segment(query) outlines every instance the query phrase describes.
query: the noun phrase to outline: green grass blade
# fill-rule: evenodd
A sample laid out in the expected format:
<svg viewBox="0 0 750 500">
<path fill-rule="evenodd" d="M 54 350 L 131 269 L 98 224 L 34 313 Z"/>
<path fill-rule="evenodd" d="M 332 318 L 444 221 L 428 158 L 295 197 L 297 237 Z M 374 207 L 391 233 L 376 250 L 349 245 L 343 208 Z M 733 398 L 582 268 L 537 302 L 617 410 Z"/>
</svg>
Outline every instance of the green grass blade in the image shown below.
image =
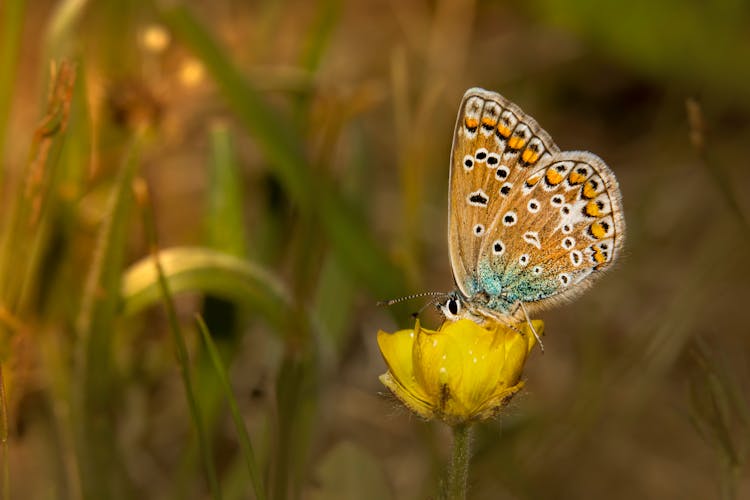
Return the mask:
<svg viewBox="0 0 750 500">
<path fill-rule="evenodd" d="M 287 129 L 289 123 L 285 122 L 280 114 L 267 106 L 259 93 L 246 82 L 244 77 L 226 56 L 225 52 L 204 28 L 184 6 L 179 5 L 161 10 L 164 20 L 181 40 L 182 39 L 201 61 L 213 76 L 227 100 L 269 158 L 273 161 L 278 174 L 294 199 L 306 208 L 312 200 L 308 182 L 310 178 L 309 174 L 303 167 L 306 163 L 300 144 Z"/>
<path fill-rule="evenodd" d="M 225 123 L 216 123 L 211 126 L 210 132 L 211 152 L 212 157 L 210 174 L 206 228 L 206 241 L 209 246 L 216 249 L 238 257 L 243 257 L 247 255 L 247 243 L 246 224 L 242 217 L 244 196 L 239 166 L 235 155 L 234 146 L 229 128 Z"/>
<path fill-rule="evenodd" d="M 231 387 L 226 367 L 225 367 L 220 354 L 203 319 L 197 314 L 196 320 L 204 340 L 209 357 L 217 375 L 219 378 L 221 387 L 228 402 L 231 415 L 238 433 L 240 446 L 242 454 L 245 460 L 255 493 L 256 499 L 261 500 L 265 500 L 266 497 L 262 478 L 256 462 L 249 434 L 241 414 Z"/>
<path fill-rule="evenodd" d="M 289 119 L 285 119 L 281 111 L 270 108 L 261 97 L 257 90 L 247 81 L 205 29 L 183 5 L 161 9 L 162 17 L 174 32 L 203 63 L 218 85 L 228 103 L 261 148 L 290 197 L 306 212 L 314 211 L 334 249 L 346 267 L 357 276 L 364 286 L 381 296 L 391 296 L 404 288 L 403 277 L 395 268 L 368 230 L 364 216 L 355 209 L 353 204 L 344 199 L 331 182 L 313 175 L 303 149 L 299 134 Z"/>
<path fill-rule="evenodd" d="M 276 383 L 276 397 L 278 408 L 278 441 L 276 446 L 270 485 L 270 497 L 276 499 L 299 498 L 307 473 L 311 441 L 316 429 L 320 387 L 319 372 L 319 358 L 315 345 L 308 341 L 307 345 L 298 345 L 286 353 L 279 370 Z M 310 339 L 309 334 L 299 341 Z"/>
<path fill-rule="evenodd" d="M 3 61 L 0 65 L 0 166 L 4 164 L 4 150 L 11 102 L 17 67 L 26 4 L 26 0 L 8 0 L 0 4 L 0 61 Z M 0 181 L 3 175 L 3 169 L 0 167 Z"/>
<path fill-rule="evenodd" d="M 195 426 L 208 484 L 212 498 L 218 500 L 222 498 L 218 480 L 212 456 L 211 444 L 207 435 L 190 372 L 190 360 L 187 348 L 177 316 L 168 282 L 161 264 L 156 239 L 156 233 L 147 195 L 143 196 L 147 191 L 145 189 L 140 192 L 139 201 L 143 214 L 144 226 L 147 233 L 147 238 L 152 248 L 151 260 L 157 279 L 157 285 L 161 296 L 161 300 L 166 312 L 170 331 L 171 331 L 175 347 L 176 355 L 192 419 Z"/>
<path fill-rule="evenodd" d="M 59 175 L 59 156 L 67 127 L 76 72 L 75 65 L 64 62 L 53 72 L 46 112 L 35 131 L 31 144 L 28 162 L 25 166 L 19 185 L 15 187 L 8 214 L 3 229 L 0 251 L 0 294 L 6 307 L 15 312 L 20 308 L 29 288 L 34 286 L 33 279 L 39 260 L 40 250 L 45 242 L 48 208 L 57 193 L 54 193 L 55 181 Z M 18 255 L 26 256 L 19 262 Z"/>
<path fill-rule="evenodd" d="M 312 77 L 316 74 L 336 27 L 341 14 L 341 0 L 324 0 L 318 3 L 315 16 L 306 38 L 299 63 L 306 73 Z M 316 95 L 312 92 L 306 92 L 294 97 L 294 113 L 297 118 L 309 119 L 308 114 L 311 110 L 310 101 Z"/>
<path fill-rule="evenodd" d="M 80 22 L 85 13 L 88 2 L 88 0 L 62 0 L 55 8 L 46 31 L 45 52 L 46 56 L 53 60 L 63 57 L 70 57 L 74 49 L 77 38 L 77 30 L 80 29 Z"/>
<path fill-rule="evenodd" d="M 73 419 L 77 424 L 76 434 L 81 458 L 81 470 L 84 498 L 124 498 L 128 496 L 126 480 L 118 463 L 119 459 L 115 437 L 112 407 L 114 376 L 112 372 L 112 338 L 114 334 L 125 245 L 127 239 L 133 200 L 131 190 L 131 184 L 140 163 L 140 152 L 144 138 L 143 132 L 138 132 L 134 137 L 107 204 L 107 215 L 100 228 L 84 290 L 76 325 L 77 335 L 76 365 L 79 391 L 76 395 L 77 416 Z"/>
<path fill-rule="evenodd" d="M 341 0 L 324 0 L 317 5 L 319 5 L 314 22 L 309 33 L 306 43 L 305 49 L 302 55 L 301 63 L 304 68 L 310 72 L 314 72 L 318 68 L 341 14 Z"/>
<path fill-rule="evenodd" d="M 3 322 L 0 328 L 0 358 L 3 364 L 10 367 L 11 380 L 17 360 L 14 343 L 8 342 L 12 335 L 17 339 L 25 337 L 23 323 L 28 316 L 35 313 L 49 320 L 41 300 L 43 295 L 53 288 L 52 279 L 44 273 L 52 261 L 58 264 L 61 252 L 52 251 L 54 244 L 50 236 L 58 222 L 60 198 L 59 179 L 65 164 L 59 157 L 69 133 L 69 119 L 75 103 L 73 97 L 77 72 L 74 64 L 65 61 L 54 68 L 50 79 L 46 111 L 35 130 L 31 141 L 28 159 L 17 185 L 11 190 L 13 194 L 3 221 L 2 246 L 0 250 L 0 288 Z M 5 455 L 2 459 L 4 479 L 0 479 L 4 494 L 8 494 L 10 473 L 7 458 L 8 433 L 4 425 L 0 439 Z M 4 394 L 2 398 L 2 418 L 7 425 Z M 70 489 L 75 490 L 78 474 L 70 478 Z M 70 439 L 66 450 L 75 449 Z M 72 425 L 64 429 L 72 435 Z M 80 498 L 74 491 L 70 498 Z M 69 465 L 73 460 L 62 459 Z M 66 293 L 71 285 L 67 284 Z"/>
<path fill-rule="evenodd" d="M 239 258 L 210 249 L 194 247 L 178 247 L 160 251 L 159 257 L 163 268 L 164 275 L 173 293 L 189 291 L 211 294 L 244 305 L 261 314 L 271 323 L 277 326 L 288 325 L 290 320 L 291 300 L 284 286 L 277 278 L 258 266 Z M 124 274 L 121 293 L 122 300 L 121 305 L 125 314 L 133 314 L 158 302 L 159 298 L 158 277 L 148 258 L 144 258 L 131 266 Z"/>
<path fill-rule="evenodd" d="M 248 240 L 243 208 L 244 194 L 240 169 L 237 159 L 230 129 L 225 121 L 215 122 L 210 126 L 209 135 L 211 151 L 206 213 L 204 223 L 204 240 L 207 246 L 240 258 L 245 258 L 248 254 Z M 208 295 L 203 302 L 203 316 L 210 329 L 217 339 L 239 339 L 244 315 L 237 305 L 220 298 Z M 207 365 L 208 377 L 202 377 L 204 383 L 210 383 L 208 379 L 213 379 L 213 369 Z M 212 401 L 216 404 L 220 403 L 220 398 L 213 396 Z M 207 393 L 217 393 L 216 389 L 207 389 Z M 207 409 L 209 414 L 214 414 L 220 409 L 216 408 L 215 413 Z"/>
</svg>

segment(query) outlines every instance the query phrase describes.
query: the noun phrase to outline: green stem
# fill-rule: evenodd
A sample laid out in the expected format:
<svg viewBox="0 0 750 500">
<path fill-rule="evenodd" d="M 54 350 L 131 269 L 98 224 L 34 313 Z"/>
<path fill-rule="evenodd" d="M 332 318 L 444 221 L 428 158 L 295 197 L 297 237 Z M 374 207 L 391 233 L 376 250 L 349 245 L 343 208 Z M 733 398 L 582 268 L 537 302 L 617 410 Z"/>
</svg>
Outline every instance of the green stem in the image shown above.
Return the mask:
<svg viewBox="0 0 750 500">
<path fill-rule="evenodd" d="M 448 468 L 447 485 L 447 498 L 450 500 L 465 500 L 466 498 L 470 457 L 471 437 L 472 424 L 459 424 L 452 427 L 453 435 L 453 443 L 451 460 Z"/>
</svg>

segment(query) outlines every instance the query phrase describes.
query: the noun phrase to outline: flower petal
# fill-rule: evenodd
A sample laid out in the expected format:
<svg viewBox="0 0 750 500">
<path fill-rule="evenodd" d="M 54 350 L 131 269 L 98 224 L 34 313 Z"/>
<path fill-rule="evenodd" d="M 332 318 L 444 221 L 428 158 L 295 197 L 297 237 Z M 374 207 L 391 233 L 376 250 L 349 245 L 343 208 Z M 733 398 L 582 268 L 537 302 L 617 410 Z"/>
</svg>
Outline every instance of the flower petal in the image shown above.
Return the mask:
<svg viewBox="0 0 750 500">
<path fill-rule="evenodd" d="M 499 375 L 505 356 L 505 345 L 501 342 L 497 342 L 499 337 L 497 329 L 486 329 L 469 320 L 463 320 L 468 323 L 456 322 L 444 329 L 446 335 L 454 338 L 462 356 L 461 362 L 462 370 L 461 377 L 454 377 L 451 385 L 453 398 L 460 407 L 465 408 L 468 418 L 493 393 L 500 379 Z"/>
<path fill-rule="evenodd" d="M 415 379 L 412 361 L 412 353 L 415 334 L 414 330 L 401 330 L 392 334 L 382 331 L 378 332 L 377 339 L 382 355 L 388 367 L 388 372 L 380 376 L 381 382 L 387 387 L 409 408 L 425 418 L 431 418 L 433 414 L 429 403 L 430 399 Z M 415 328 L 419 328 L 418 322 Z"/>
</svg>

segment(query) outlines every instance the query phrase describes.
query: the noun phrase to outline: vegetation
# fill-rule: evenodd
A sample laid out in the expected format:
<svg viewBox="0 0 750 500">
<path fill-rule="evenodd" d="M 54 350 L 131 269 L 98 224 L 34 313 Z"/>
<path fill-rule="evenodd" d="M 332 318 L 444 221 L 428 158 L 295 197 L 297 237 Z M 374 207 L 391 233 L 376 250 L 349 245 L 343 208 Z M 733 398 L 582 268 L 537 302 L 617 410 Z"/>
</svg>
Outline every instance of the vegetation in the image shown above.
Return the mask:
<svg viewBox="0 0 750 500">
<path fill-rule="evenodd" d="M 748 142 L 750 130 L 750 7 L 744 2 L 600 2 L 549 0 L 526 2 L 221 1 L 209 2 L 61 0 L 57 2 L 0 2 L 0 456 L 1 499 L 432 498 L 449 455 L 450 435 L 443 427 L 407 416 L 377 380 L 387 368 L 377 349 L 376 333 L 411 327 L 419 301 L 378 308 L 378 300 L 453 287 L 446 242 L 448 159 L 456 107 L 466 87 L 479 86 L 498 91 L 531 113 L 564 149 L 587 149 L 605 158 L 621 182 L 629 236 L 621 263 L 581 299 L 537 316 L 545 321 L 544 355 L 536 351 L 526 365 L 524 390 L 500 418 L 474 426 L 469 498 L 741 498 L 750 495 L 747 456 L 750 439 L 747 306 L 750 251 Z M 436 327 L 436 312 L 426 309 L 421 321 Z"/>
</svg>

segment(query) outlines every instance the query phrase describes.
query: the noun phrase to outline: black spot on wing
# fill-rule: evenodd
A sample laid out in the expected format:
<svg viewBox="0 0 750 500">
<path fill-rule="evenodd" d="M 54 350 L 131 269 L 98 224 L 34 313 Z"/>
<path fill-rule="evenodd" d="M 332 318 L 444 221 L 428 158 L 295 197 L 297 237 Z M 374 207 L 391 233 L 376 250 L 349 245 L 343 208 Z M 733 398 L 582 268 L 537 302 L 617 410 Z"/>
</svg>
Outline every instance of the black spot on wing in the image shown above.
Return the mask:
<svg viewBox="0 0 750 500">
<path fill-rule="evenodd" d="M 488 197 L 485 196 L 481 193 L 477 193 L 470 196 L 469 201 L 474 204 L 483 205 L 481 206 L 486 206 L 489 200 Z"/>
</svg>

